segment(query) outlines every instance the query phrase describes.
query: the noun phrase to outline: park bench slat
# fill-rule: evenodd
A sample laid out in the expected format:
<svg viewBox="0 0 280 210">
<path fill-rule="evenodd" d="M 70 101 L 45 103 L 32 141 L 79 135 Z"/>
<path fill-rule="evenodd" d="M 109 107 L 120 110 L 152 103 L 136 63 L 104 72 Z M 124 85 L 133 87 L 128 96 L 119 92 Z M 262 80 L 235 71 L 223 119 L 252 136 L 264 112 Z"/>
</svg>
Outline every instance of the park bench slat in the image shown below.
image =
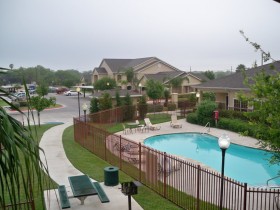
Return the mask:
<svg viewBox="0 0 280 210">
<path fill-rule="evenodd" d="M 93 185 L 98 193 L 99 198 L 101 202 L 101 203 L 105 203 L 110 201 L 107 196 L 100 184 L 97 182 L 93 182 Z"/>
<path fill-rule="evenodd" d="M 69 208 L 71 207 L 70 204 L 69 200 L 65 186 L 66 185 L 60 185 L 58 188 L 59 195 L 61 207 L 63 209 Z"/>
</svg>

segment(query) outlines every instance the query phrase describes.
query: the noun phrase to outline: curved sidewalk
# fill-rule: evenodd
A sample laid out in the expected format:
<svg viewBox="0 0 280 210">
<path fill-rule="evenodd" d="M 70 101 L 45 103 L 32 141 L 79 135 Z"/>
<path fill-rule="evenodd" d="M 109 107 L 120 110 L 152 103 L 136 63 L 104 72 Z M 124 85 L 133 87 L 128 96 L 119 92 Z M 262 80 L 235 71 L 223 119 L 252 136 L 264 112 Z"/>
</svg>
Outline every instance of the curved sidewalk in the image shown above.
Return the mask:
<svg viewBox="0 0 280 210">
<path fill-rule="evenodd" d="M 68 177 L 83 174 L 82 172 L 75 168 L 67 158 L 63 147 L 62 140 L 62 136 L 65 129 L 73 124 L 72 122 L 65 122 L 65 124 L 58 125 L 53 127 L 45 132 L 40 142 L 40 147 L 45 151 L 45 157 L 41 154 L 41 160 L 47 160 L 50 177 L 54 180 L 57 184 L 66 186 L 68 196 L 72 196 L 72 192 L 68 181 Z M 120 188 L 120 183 L 118 186 L 110 187 L 106 186 L 102 183 L 101 185 L 110 200 L 110 203 L 101 203 L 98 196 L 90 196 L 86 198 L 84 205 L 81 205 L 79 200 L 75 198 L 70 199 L 71 209 L 76 210 L 87 210 L 92 209 L 109 210 L 116 209 L 116 210 L 128 208 L 128 197 L 122 194 Z M 44 191 L 46 210 L 57 210 L 61 209 L 58 202 L 57 190 Z M 142 208 L 132 197 L 132 210 L 142 210 Z M 94 163 L 92 163 L 92 167 L 94 167 Z"/>
</svg>

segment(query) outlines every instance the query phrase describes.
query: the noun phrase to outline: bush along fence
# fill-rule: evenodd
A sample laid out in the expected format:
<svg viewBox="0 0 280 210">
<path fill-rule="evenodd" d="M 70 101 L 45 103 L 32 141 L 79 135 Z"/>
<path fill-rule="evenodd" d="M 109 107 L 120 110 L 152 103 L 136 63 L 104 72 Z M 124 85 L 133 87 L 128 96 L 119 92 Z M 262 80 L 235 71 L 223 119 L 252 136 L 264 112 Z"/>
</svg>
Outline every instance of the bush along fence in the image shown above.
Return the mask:
<svg viewBox="0 0 280 210">
<path fill-rule="evenodd" d="M 123 171 L 172 202 L 185 209 L 193 210 L 206 209 L 219 209 L 221 181 L 224 180 L 223 203 L 223 209 L 244 210 L 274 210 L 278 209 L 276 205 L 279 201 L 280 191 L 275 189 L 259 188 L 250 187 L 245 183 L 241 183 L 226 177 L 223 179 L 219 173 L 203 168 L 196 164 L 190 163 L 185 160 L 156 150 L 148 147 L 140 143 L 136 143 L 120 135 L 109 133 L 93 122 L 105 122 L 116 123 L 121 122 L 124 113 L 118 109 L 105 111 L 90 115 L 74 118 L 74 129 L 75 141 L 94 154 L 113 165 L 117 166 Z"/>
</svg>

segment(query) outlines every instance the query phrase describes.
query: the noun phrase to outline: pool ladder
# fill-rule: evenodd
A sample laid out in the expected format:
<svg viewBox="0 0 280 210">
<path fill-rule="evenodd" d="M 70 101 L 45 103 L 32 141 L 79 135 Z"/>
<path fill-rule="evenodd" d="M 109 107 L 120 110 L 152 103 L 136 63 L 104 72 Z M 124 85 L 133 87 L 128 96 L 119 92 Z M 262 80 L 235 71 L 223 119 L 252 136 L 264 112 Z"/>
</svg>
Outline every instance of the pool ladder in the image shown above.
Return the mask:
<svg viewBox="0 0 280 210">
<path fill-rule="evenodd" d="M 269 182 L 275 179 L 276 179 L 280 178 L 280 175 L 277 176 L 267 180 L 267 187 L 272 188 L 280 188 L 280 186 L 278 185 L 274 185 L 276 186 L 269 185 Z"/>
<path fill-rule="evenodd" d="M 207 128 L 207 132 L 208 134 L 210 131 L 210 122 L 207 122 L 205 126 L 204 125 L 204 129 Z M 202 132 L 202 134 L 205 134 L 206 132 Z M 208 129 L 207 127 L 208 125 Z"/>
</svg>

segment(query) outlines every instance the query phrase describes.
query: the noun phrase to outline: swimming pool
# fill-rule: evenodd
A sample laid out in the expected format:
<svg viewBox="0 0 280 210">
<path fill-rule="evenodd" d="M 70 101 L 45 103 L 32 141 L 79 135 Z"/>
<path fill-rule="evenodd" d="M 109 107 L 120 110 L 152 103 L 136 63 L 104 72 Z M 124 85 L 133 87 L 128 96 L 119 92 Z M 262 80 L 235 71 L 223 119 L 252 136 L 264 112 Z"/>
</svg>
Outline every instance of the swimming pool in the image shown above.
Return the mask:
<svg viewBox="0 0 280 210">
<path fill-rule="evenodd" d="M 160 151 L 175 155 L 183 156 L 200 162 L 220 172 L 221 170 L 221 151 L 218 145 L 218 138 L 207 134 L 191 133 L 180 133 L 178 134 L 168 134 L 155 136 L 147 138 L 144 142 L 144 144 Z M 255 149 L 234 144 L 231 144 L 226 153 L 225 160 L 225 175 L 241 182 L 247 183 L 253 186 L 261 186 L 266 185 L 266 181 L 271 178 L 276 176 L 280 168 L 278 165 L 270 165 L 269 160 L 272 154 L 263 150 Z M 280 184 L 280 179 L 276 182 L 270 184 Z"/>
</svg>

